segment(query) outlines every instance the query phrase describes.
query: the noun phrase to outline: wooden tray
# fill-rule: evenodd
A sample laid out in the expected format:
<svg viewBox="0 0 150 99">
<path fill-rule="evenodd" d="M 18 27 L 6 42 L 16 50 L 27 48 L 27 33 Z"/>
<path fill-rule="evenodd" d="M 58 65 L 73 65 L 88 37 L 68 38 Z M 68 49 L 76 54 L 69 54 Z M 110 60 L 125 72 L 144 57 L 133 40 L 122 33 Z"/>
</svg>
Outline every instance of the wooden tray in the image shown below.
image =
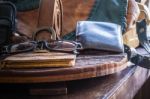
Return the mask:
<svg viewBox="0 0 150 99">
<path fill-rule="evenodd" d="M 75 66 L 74 67 L 60 68 L 47 68 L 29 69 L 1 69 L 0 72 L 0 83 L 40 83 L 51 82 L 66 81 L 82 79 L 97 77 L 98 77 L 114 73 L 120 71 L 124 69 L 128 66 L 127 58 L 126 54 L 115 54 L 103 55 L 95 54 L 93 55 L 81 55 L 77 57 Z"/>
</svg>

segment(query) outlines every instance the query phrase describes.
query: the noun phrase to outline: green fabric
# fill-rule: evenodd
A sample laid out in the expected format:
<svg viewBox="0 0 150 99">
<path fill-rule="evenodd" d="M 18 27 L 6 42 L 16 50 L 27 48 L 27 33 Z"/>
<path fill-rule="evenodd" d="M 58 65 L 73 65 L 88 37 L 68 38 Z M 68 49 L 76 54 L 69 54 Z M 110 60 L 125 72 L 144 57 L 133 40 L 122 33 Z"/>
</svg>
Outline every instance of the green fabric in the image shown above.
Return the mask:
<svg viewBox="0 0 150 99">
<path fill-rule="evenodd" d="M 25 11 L 35 9 L 39 7 L 39 4 L 40 0 L 3 0 L 5 1 L 9 1 L 15 4 L 16 6 L 18 11 Z"/>
<path fill-rule="evenodd" d="M 87 20 L 93 21 L 97 21 L 110 22 L 118 24 L 122 26 L 122 30 L 124 33 L 126 26 L 126 17 L 128 2 L 128 0 L 96 0 L 92 10 L 90 14 L 88 19 Z M 75 31 L 72 32 L 64 36 L 63 39 L 70 40 L 75 40 Z"/>
</svg>

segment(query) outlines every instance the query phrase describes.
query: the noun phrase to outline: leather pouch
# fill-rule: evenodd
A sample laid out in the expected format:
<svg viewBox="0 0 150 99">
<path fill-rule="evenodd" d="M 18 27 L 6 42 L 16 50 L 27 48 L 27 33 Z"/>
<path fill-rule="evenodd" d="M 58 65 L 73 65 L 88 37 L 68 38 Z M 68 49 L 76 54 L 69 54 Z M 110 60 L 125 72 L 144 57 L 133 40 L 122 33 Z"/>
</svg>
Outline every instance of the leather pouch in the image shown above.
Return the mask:
<svg viewBox="0 0 150 99">
<path fill-rule="evenodd" d="M 2 46 L 9 43 L 10 42 L 10 38 L 12 35 L 12 33 L 15 29 L 15 24 L 16 10 L 15 6 L 11 3 L 9 2 L 0 2 L 0 46 Z"/>
<path fill-rule="evenodd" d="M 105 22 L 86 21 L 79 21 L 77 24 L 76 32 L 77 42 L 80 42 L 82 45 L 84 49 L 94 49 L 110 51 L 119 52 L 124 52 L 124 49 L 122 37 L 121 26 L 117 24 Z"/>
</svg>

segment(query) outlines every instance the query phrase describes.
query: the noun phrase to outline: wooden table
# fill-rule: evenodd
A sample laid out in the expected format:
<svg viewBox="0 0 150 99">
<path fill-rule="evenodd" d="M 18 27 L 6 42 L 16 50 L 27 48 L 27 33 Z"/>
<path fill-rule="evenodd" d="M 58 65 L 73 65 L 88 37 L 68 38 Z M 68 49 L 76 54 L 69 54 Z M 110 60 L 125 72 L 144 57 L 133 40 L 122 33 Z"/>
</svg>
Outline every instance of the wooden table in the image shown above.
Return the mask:
<svg viewBox="0 0 150 99">
<path fill-rule="evenodd" d="M 60 82 L 66 84 L 68 88 L 68 94 L 63 95 L 49 96 L 35 96 L 28 95 L 32 92 L 27 89 L 34 87 L 34 88 L 38 87 L 38 88 L 42 86 L 48 87 L 49 86 L 54 84 L 52 83 L 50 83 L 44 84 L 43 83 L 39 84 L 0 84 L 0 99 L 20 99 L 21 96 L 21 99 L 132 99 L 138 91 L 143 85 L 146 82 L 150 75 L 149 70 L 136 66 L 131 66 L 120 72 L 113 74 L 101 77 L 94 78 L 90 79 L 78 80 L 74 81 Z"/>
<path fill-rule="evenodd" d="M 149 76 L 149 71 L 143 68 L 139 67 L 131 66 L 133 67 L 129 67 L 121 72 L 119 72 L 115 74 L 110 75 L 98 78 L 94 78 L 90 79 L 67 82 L 66 81 L 68 88 L 68 94 L 66 95 L 48 96 L 32 96 L 28 95 L 28 91 L 27 89 L 31 86 L 43 86 L 42 84 L 36 85 L 22 84 L 18 85 L 2 84 L 0 86 L 1 90 L 0 88 L 1 95 L 0 93 L 0 99 L 8 99 L 12 98 L 15 99 L 19 99 L 21 96 L 21 99 L 44 99 L 108 99 L 106 98 L 115 99 L 132 99 L 134 96 L 142 86 Z"/>
</svg>

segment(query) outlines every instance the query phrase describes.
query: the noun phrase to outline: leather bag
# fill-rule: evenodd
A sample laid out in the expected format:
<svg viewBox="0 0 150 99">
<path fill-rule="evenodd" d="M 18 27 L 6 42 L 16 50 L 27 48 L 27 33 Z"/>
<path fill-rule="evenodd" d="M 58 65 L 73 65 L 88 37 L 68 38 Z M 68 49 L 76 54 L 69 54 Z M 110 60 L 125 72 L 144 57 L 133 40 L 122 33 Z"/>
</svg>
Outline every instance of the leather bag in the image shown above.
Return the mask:
<svg viewBox="0 0 150 99">
<path fill-rule="evenodd" d="M 52 38 L 54 40 L 60 39 L 60 37 L 62 29 L 62 4 L 61 0 L 20 0 L 22 1 L 18 0 L 15 2 L 11 1 L 17 6 L 18 13 L 17 11 L 17 32 L 19 32 L 21 34 L 25 35 L 29 38 L 32 39 L 33 33 L 40 29 L 47 28 L 51 27 L 56 31 L 55 38 Z M 39 35 L 44 38 L 48 38 L 47 36 L 43 35 Z M 15 40 L 14 38 L 13 42 L 17 42 Z M 18 44 L 21 41 L 17 41 Z M 49 37 L 50 38 L 52 37 Z"/>
</svg>

